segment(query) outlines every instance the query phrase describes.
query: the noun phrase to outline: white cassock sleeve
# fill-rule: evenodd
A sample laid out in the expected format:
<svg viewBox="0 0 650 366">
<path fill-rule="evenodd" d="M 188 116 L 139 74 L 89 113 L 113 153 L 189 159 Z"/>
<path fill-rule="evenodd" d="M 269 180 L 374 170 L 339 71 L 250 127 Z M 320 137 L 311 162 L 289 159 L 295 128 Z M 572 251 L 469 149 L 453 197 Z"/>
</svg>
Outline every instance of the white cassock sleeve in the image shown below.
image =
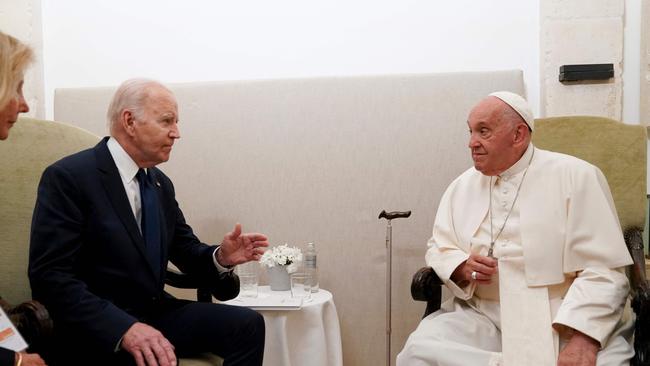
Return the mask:
<svg viewBox="0 0 650 366">
<path fill-rule="evenodd" d="M 574 176 L 574 188 L 568 204 L 567 227 L 564 261 L 565 274 L 569 276 L 573 273 L 577 274 L 564 299 L 553 322 L 555 328 L 562 331 L 562 325 L 575 329 L 597 340 L 604 346 L 621 318 L 629 290 L 629 284 L 624 267 L 632 262 L 627 248 L 624 242 L 614 204 L 605 178 L 601 171 L 595 168 Z"/>
<path fill-rule="evenodd" d="M 558 331 L 563 332 L 563 325 L 577 330 L 600 342 L 602 347 L 606 344 L 615 327 L 621 318 L 629 290 L 629 283 L 624 268 L 610 269 L 603 267 L 590 267 L 579 272 L 573 283 L 570 287 L 555 317 L 553 324 Z"/>
<path fill-rule="evenodd" d="M 450 186 L 442 197 L 437 211 L 433 229 L 432 237 L 428 241 L 428 248 L 425 258 L 426 264 L 432 267 L 442 282 L 449 288 L 453 295 L 466 301 L 472 297 L 477 284 L 473 282 L 462 288 L 452 281 L 450 277 L 456 268 L 468 259 L 468 255 L 469 247 L 464 250 L 457 245 L 459 241 L 455 234 L 453 223 L 451 202 L 450 198 L 452 189 Z"/>
</svg>

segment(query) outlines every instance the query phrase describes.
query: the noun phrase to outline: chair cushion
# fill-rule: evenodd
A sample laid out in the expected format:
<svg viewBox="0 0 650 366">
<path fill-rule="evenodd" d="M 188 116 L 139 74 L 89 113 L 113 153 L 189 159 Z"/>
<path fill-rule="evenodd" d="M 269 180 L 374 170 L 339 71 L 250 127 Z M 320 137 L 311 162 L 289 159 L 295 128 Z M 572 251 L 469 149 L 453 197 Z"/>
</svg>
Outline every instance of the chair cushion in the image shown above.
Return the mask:
<svg viewBox="0 0 650 366">
<path fill-rule="evenodd" d="M 646 171 L 647 167 L 646 158 L 647 152 L 646 148 L 647 136 L 646 128 L 639 125 L 628 125 L 608 118 L 589 116 L 570 116 L 539 119 L 535 122 L 535 130 L 533 134 L 533 140 L 536 146 L 544 149 L 563 153 L 575 156 L 587 161 L 599 167 L 607 178 L 617 210 L 622 229 L 635 228 L 644 228 L 647 209 L 646 190 Z"/>
<path fill-rule="evenodd" d="M 206 353 L 194 358 L 180 358 L 180 366 L 222 366 L 223 360 L 217 356 L 212 354 Z"/>
</svg>

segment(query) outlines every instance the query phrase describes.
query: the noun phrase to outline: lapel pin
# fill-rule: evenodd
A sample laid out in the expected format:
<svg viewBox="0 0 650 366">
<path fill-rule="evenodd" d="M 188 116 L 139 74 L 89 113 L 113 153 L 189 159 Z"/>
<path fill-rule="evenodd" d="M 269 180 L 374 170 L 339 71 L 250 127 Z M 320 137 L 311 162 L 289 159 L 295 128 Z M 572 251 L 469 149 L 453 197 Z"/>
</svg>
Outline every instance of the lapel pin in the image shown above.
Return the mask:
<svg viewBox="0 0 650 366">
<path fill-rule="evenodd" d="M 159 181 L 156 181 L 156 185 L 159 187 L 161 187 L 161 183 L 160 185 Z"/>
</svg>

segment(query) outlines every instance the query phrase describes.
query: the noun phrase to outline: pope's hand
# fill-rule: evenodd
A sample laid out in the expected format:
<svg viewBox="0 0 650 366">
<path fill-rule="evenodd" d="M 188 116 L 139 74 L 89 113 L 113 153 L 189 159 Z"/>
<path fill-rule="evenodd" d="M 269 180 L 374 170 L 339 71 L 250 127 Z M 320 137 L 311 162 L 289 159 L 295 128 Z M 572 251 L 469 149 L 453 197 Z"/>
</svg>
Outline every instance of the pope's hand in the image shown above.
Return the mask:
<svg viewBox="0 0 650 366">
<path fill-rule="evenodd" d="M 498 271 L 497 260 L 494 258 L 472 253 L 466 261 L 460 264 L 452 274 L 451 279 L 457 284 L 473 282 L 480 284 L 490 284 L 493 275 L 495 275 Z"/>
<path fill-rule="evenodd" d="M 237 223 L 232 231 L 225 235 L 217 257 L 218 262 L 224 266 L 230 266 L 244 263 L 253 260 L 259 260 L 263 254 L 266 248 L 269 244 L 266 236 L 258 233 L 242 233 L 241 224 Z"/>
<path fill-rule="evenodd" d="M 599 349 L 599 343 L 592 338 L 580 332 L 576 331 L 560 353 L 558 359 L 557 366 L 595 366 Z"/>
</svg>

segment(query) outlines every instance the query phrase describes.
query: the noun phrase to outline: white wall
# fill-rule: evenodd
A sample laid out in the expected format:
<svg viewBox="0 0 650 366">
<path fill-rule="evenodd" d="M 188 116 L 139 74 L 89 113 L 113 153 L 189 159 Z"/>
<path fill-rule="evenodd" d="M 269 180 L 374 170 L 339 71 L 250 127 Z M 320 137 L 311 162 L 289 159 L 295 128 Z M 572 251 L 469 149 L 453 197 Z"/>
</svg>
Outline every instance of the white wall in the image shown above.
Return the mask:
<svg viewBox="0 0 650 366">
<path fill-rule="evenodd" d="M 43 0 L 43 18 L 46 110 L 48 119 L 53 117 L 52 101 L 54 88 L 108 85 L 115 85 L 130 77 L 145 76 L 168 82 L 281 78 L 317 76 L 514 69 L 523 69 L 528 95 L 535 109 L 539 111 L 539 2 L 514 0 L 488 1 L 457 0 L 448 2 L 421 0 L 386 1 L 381 0 L 277 1 L 155 1 L 133 0 L 96 1 L 76 0 Z"/>
<path fill-rule="evenodd" d="M 4 32 L 13 36 L 24 42 L 32 47 L 35 53 L 35 59 L 33 63 L 26 72 L 23 89 L 26 100 L 30 106 L 30 110 L 27 115 L 38 118 L 45 118 L 44 83 L 42 53 L 43 49 L 41 15 L 41 0 L 5 0 L 0 2 L 0 31 Z"/>
</svg>

